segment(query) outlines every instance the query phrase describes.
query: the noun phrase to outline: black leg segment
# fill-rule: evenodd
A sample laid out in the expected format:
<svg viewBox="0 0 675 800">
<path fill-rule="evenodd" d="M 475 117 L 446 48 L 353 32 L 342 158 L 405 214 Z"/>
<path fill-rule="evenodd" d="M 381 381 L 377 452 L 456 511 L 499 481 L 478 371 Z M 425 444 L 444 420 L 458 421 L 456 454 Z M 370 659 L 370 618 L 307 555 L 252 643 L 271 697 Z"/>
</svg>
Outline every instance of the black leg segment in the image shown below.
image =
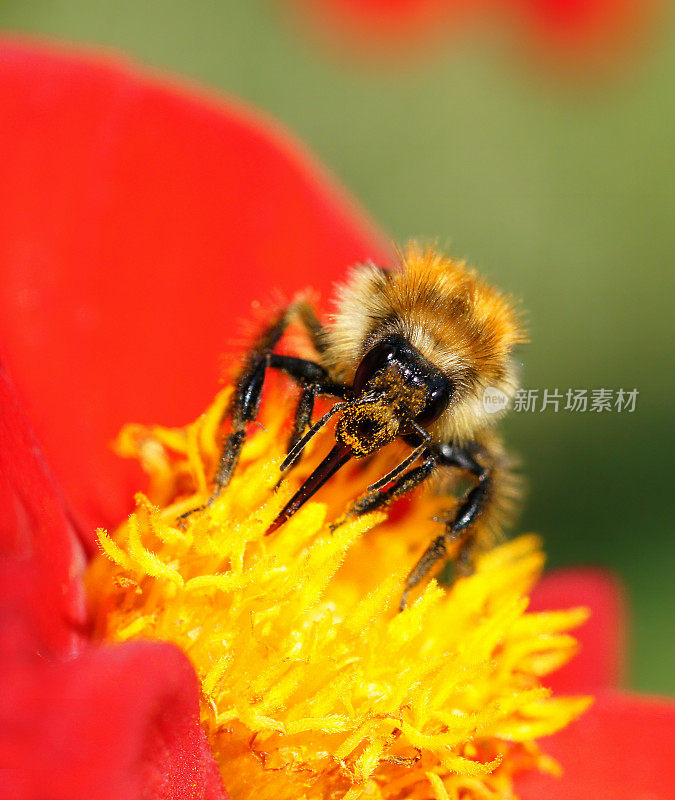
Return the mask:
<svg viewBox="0 0 675 800">
<path fill-rule="evenodd" d="M 429 545 L 407 577 L 399 608 L 404 609 L 408 593 L 423 580 L 440 560 L 444 559 L 449 545 L 463 539 L 457 559 L 458 571 L 465 574 L 470 572 L 471 552 L 474 538 L 472 528 L 479 519 L 491 496 L 492 484 L 491 473 L 486 469 L 479 467 L 478 473 L 471 471 L 478 480 L 477 484 L 467 492 L 455 512 L 445 523 L 445 531 Z"/>
<path fill-rule="evenodd" d="M 231 418 L 231 430 L 224 442 L 221 455 L 214 479 L 214 492 L 205 505 L 184 514 L 183 518 L 208 506 L 229 483 L 237 466 L 246 437 L 246 428 L 258 416 L 267 369 L 271 367 L 281 371 L 301 385 L 302 391 L 296 415 L 292 443 L 299 439 L 311 418 L 315 397 L 320 394 L 328 394 L 344 398 L 346 388 L 332 379 L 328 371 L 320 364 L 310 360 L 277 354 L 273 352 L 290 323 L 296 319 L 305 328 L 314 346 L 319 353 L 325 352 L 326 337 L 322 326 L 313 310 L 306 300 L 300 299 L 284 309 L 260 335 L 251 350 L 239 375 L 229 411 Z"/>
<path fill-rule="evenodd" d="M 396 477 L 386 488 L 376 488 L 369 491 L 355 501 L 342 518 L 332 525 L 333 530 L 348 520 L 382 508 L 416 488 L 432 474 L 436 466 L 436 461 L 432 454 L 427 454 L 421 464 Z"/>
<path fill-rule="evenodd" d="M 341 519 L 332 526 L 334 528 L 353 518 L 377 510 L 413 490 L 440 468 L 458 469 L 472 477 L 477 482 L 463 497 L 454 513 L 445 523 L 445 531 L 431 542 L 407 577 L 400 607 L 404 608 L 408 593 L 424 579 L 438 562 L 446 557 L 449 545 L 461 539 L 466 540 L 458 556 L 463 563 L 457 566 L 462 569 L 470 562 L 473 526 L 480 517 L 491 496 L 492 482 L 491 472 L 474 457 L 482 451 L 473 441 L 466 446 L 433 442 L 426 443 L 418 434 L 410 434 L 405 437 L 406 442 L 415 448 L 412 454 L 386 476 L 372 486 L 368 492 L 358 499 Z M 422 460 L 420 465 L 399 473 L 418 457 Z"/>
</svg>

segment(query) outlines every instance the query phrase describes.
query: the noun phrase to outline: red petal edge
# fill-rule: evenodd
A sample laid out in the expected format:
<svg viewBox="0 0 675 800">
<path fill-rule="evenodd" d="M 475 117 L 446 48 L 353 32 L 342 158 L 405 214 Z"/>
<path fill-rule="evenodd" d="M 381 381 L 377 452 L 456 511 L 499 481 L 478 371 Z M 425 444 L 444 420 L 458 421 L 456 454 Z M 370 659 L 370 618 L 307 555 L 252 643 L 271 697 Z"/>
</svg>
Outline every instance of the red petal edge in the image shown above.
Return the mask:
<svg viewBox="0 0 675 800">
<path fill-rule="evenodd" d="M 223 351 L 240 353 L 241 321 L 249 319 L 253 300 L 269 301 L 279 289 L 287 296 L 310 285 L 326 294 L 350 264 L 369 258 L 387 262 L 389 255 L 373 228 L 301 149 L 273 124 L 239 107 L 205 95 L 192 95 L 107 59 L 6 41 L 0 43 L 0 183 L 3 188 L 0 210 L 0 348 L 48 458 L 91 542 L 95 525 L 115 526 L 127 513 L 133 492 L 143 485 L 139 467 L 114 457 L 109 446 L 123 424 L 130 421 L 181 425 L 198 416 L 218 388 Z"/>
<path fill-rule="evenodd" d="M 517 788 L 520 800 L 577 800 L 581 798 L 605 798 L 613 800 L 671 800 L 675 784 L 675 703 L 664 699 L 642 698 L 615 692 L 607 692 L 598 696 L 593 706 L 579 720 L 549 739 L 542 741 L 543 748 L 562 764 L 565 773 L 561 779 L 537 775 L 525 775 L 519 780 Z"/>
<path fill-rule="evenodd" d="M 594 693 L 602 689 L 617 687 L 621 682 L 625 657 L 626 623 L 626 602 L 618 581 L 609 573 L 594 568 L 571 568 L 556 570 L 545 575 L 533 592 L 530 607 L 531 611 L 560 610 L 578 606 L 585 606 L 591 609 L 591 618 L 573 633 L 581 648 L 573 660 L 545 680 L 556 693 Z"/>
<path fill-rule="evenodd" d="M 197 679 L 186 657 L 172 645 L 139 642 L 91 651 L 68 663 L 49 663 L 33 655 L 14 661 L 10 669 L 3 669 L 3 690 L 0 696 L 0 764 L 3 773 L 0 797 L 14 800 L 32 800 L 48 797 L 52 800 L 139 800 L 226 800 L 218 770 L 198 719 Z"/>
<path fill-rule="evenodd" d="M 0 365 L 0 626 L 3 632 L 0 642 L 0 659 L 25 645 L 37 647 L 44 656 L 76 652 L 81 646 L 81 635 L 85 614 L 81 577 L 84 561 L 82 550 L 69 522 L 65 506 L 6 374 Z"/>
<path fill-rule="evenodd" d="M 186 657 L 171 645 L 138 643 L 109 648 L 85 649 L 83 596 L 80 575 L 84 559 L 59 493 L 5 373 L 0 369 L 0 640 L 0 799 L 31 800 L 48 797 L 52 800 L 127 800 L 143 797 L 158 800 L 213 800 L 225 797 L 216 764 L 198 720 L 198 681 Z"/>
</svg>

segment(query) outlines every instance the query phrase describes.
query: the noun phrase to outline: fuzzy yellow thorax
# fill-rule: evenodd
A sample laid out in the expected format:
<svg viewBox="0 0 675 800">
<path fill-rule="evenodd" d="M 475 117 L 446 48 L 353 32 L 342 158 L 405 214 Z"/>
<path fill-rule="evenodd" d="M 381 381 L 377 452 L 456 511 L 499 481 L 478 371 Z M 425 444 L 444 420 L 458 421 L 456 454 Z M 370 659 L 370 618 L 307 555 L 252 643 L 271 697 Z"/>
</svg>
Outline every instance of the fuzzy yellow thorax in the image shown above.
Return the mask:
<svg viewBox="0 0 675 800">
<path fill-rule="evenodd" d="M 143 638 L 173 642 L 189 656 L 201 683 L 201 719 L 232 800 L 381 800 L 513 797 L 513 777 L 523 769 L 557 770 L 556 764 L 541 752 L 536 740 L 567 725 L 589 705 L 589 698 L 551 696 L 544 677 L 572 657 L 577 642 L 566 632 L 586 619 L 585 609 L 528 614 L 528 593 L 540 575 L 544 560 L 537 537 L 522 536 L 481 556 L 475 573 L 447 589 L 432 581 L 403 613 L 397 613 L 404 577 L 436 529 L 431 515 L 433 501 L 422 494 L 394 521 L 380 513 L 347 522 L 331 533 L 325 520 L 338 518 L 348 502 L 387 467 L 378 459 L 360 464 L 329 482 L 316 502 L 309 503 L 270 537 L 265 532 L 309 467 L 302 463 L 276 493 L 290 407 L 278 392 L 263 407 L 263 426 L 252 430 L 232 483 L 211 506 L 178 524 L 178 515 L 206 501 L 222 438 L 221 420 L 231 392 L 228 387 L 196 422 L 182 429 L 129 425 L 116 443 L 120 454 L 138 458 L 151 478 L 148 493 L 137 495 L 135 513 L 112 535 L 98 531 L 102 552 L 87 578 L 99 637 L 114 642 Z M 314 454 L 322 455 L 332 437 L 329 431 L 313 444 Z"/>
</svg>

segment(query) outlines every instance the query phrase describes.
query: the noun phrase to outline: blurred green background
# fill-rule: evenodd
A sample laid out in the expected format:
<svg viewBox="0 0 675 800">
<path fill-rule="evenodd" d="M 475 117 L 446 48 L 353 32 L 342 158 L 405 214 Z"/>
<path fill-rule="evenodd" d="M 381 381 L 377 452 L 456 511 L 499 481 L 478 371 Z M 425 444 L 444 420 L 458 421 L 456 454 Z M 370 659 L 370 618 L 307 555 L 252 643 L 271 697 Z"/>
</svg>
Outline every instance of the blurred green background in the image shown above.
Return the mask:
<svg viewBox="0 0 675 800">
<path fill-rule="evenodd" d="M 320 157 L 393 239 L 433 238 L 476 265 L 503 288 L 522 298 L 533 343 L 523 352 L 525 386 L 533 388 L 638 388 L 636 413 L 512 413 L 506 427 L 510 445 L 522 455 L 530 491 L 521 527 L 544 534 L 551 565 L 598 564 L 618 572 L 627 588 L 633 613 L 628 685 L 643 691 L 675 694 L 675 544 L 673 540 L 675 435 L 669 408 L 674 393 L 672 360 L 675 232 L 675 20 L 672 13 L 648 48 L 611 80 L 584 83 L 559 80 L 536 63 L 510 57 L 503 38 L 484 31 L 455 35 L 429 53 L 374 67 L 340 56 L 299 31 L 277 6 L 260 0 L 16 0 L 0 0 L 2 28 L 116 48 L 151 66 L 183 75 L 245 99 L 280 119 Z"/>
</svg>

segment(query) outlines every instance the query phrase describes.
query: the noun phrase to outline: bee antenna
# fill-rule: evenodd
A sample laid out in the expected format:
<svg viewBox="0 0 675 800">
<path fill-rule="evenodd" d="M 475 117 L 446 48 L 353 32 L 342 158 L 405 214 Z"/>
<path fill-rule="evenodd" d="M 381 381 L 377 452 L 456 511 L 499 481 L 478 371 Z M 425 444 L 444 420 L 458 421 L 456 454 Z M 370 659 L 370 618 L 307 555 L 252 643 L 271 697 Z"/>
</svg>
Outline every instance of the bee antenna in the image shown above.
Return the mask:
<svg viewBox="0 0 675 800">
<path fill-rule="evenodd" d="M 406 415 L 403 418 L 406 423 L 422 438 L 425 444 L 427 444 L 431 441 L 432 437 L 430 433 L 417 423 L 413 418 Z"/>
<path fill-rule="evenodd" d="M 349 402 L 336 403 L 328 412 L 309 428 L 309 429 L 296 443 L 287 454 L 280 466 L 280 471 L 284 471 L 291 467 L 297 460 L 304 449 L 311 440 L 329 420 L 332 416 L 349 405 Z"/>
<path fill-rule="evenodd" d="M 420 457 L 426 448 L 426 442 L 416 448 L 402 461 L 388 473 L 376 482 L 367 487 L 367 491 L 377 491 L 385 486 L 404 471 Z"/>
<path fill-rule="evenodd" d="M 380 489 L 385 486 L 404 471 L 418 459 L 423 453 L 432 438 L 430 434 L 423 428 L 410 416 L 404 414 L 403 421 L 409 425 L 423 440 L 422 444 L 415 448 L 410 454 L 388 473 L 380 479 L 368 487 L 368 491 L 375 491 Z"/>
</svg>

